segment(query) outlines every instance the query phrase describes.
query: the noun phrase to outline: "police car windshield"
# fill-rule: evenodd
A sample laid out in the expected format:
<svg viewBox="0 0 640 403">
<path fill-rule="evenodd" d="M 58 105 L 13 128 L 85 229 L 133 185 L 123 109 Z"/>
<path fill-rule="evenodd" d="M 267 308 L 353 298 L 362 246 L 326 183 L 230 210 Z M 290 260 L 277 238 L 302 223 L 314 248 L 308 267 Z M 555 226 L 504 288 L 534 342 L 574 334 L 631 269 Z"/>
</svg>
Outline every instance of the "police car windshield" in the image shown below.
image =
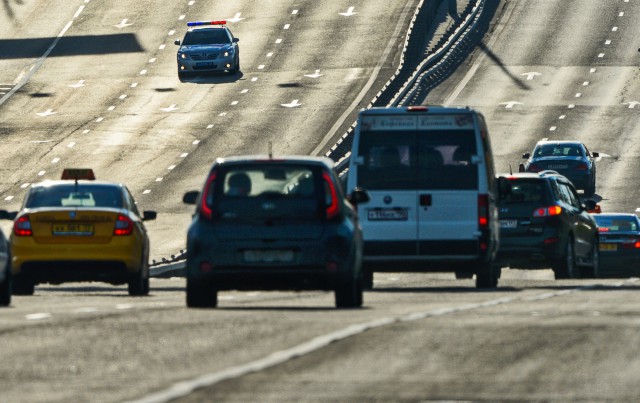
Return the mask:
<svg viewBox="0 0 640 403">
<path fill-rule="evenodd" d="M 219 44 L 230 44 L 231 40 L 229 36 L 225 30 L 220 28 L 216 28 L 214 29 L 203 29 L 188 31 L 185 36 L 183 43 L 183 45 L 196 45 Z"/>
<path fill-rule="evenodd" d="M 53 207 L 99 207 L 122 208 L 123 204 L 122 195 L 120 189 L 114 186 L 105 186 L 87 185 L 79 184 L 76 188 L 75 184 L 47 186 L 36 187 L 32 188 L 26 201 L 25 208 Z"/>
</svg>

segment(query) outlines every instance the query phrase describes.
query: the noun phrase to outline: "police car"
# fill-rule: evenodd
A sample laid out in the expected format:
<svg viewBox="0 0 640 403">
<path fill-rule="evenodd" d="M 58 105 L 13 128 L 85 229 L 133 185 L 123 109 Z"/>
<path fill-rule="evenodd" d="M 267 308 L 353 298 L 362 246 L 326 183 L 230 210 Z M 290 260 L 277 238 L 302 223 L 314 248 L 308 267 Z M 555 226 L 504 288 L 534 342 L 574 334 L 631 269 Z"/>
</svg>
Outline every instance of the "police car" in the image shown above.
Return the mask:
<svg viewBox="0 0 640 403">
<path fill-rule="evenodd" d="M 213 72 L 227 72 L 235 75 L 240 69 L 240 62 L 238 42 L 239 38 L 234 37 L 230 30 L 226 27 L 226 21 L 209 21 L 187 22 L 189 28 L 182 41 L 176 39 L 175 44 L 180 46 L 177 53 L 178 76 L 181 81 L 188 76 L 193 74 Z"/>
</svg>

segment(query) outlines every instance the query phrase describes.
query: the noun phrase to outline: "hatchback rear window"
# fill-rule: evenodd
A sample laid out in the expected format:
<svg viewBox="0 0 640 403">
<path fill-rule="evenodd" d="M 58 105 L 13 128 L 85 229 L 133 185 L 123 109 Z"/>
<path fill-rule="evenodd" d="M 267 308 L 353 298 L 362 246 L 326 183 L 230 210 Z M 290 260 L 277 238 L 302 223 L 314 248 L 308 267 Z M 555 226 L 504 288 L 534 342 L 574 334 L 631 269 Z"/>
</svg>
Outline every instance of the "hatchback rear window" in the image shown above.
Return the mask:
<svg viewBox="0 0 640 403">
<path fill-rule="evenodd" d="M 62 185 L 42 186 L 31 188 L 24 206 L 27 208 L 54 207 L 100 207 L 123 208 L 123 203 L 122 192 L 118 187 L 112 186 L 97 185 L 69 184 Z"/>
<path fill-rule="evenodd" d="M 501 202 L 512 203 L 543 202 L 549 201 L 549 190 L 545 181 L 532 179 L 520 179 L 516 180 L 510 180 L 511 188 L 511 193 L 501 195 Z"/>
<path fill-rule="evenodd" d="M 324 196 L 324 182 L 320 176 L 320 169 L 311 168 L 307 166 L 268 163 L 270 164 L 254 164 L 243 166 L 231 166 L 220 171 L 220 179 L 216 178 L 216 189 L 214 202 L 221 217 L 238 219 L 245 218 L 305 218 L 318 217 L 320 202 Z"/>
</svg>

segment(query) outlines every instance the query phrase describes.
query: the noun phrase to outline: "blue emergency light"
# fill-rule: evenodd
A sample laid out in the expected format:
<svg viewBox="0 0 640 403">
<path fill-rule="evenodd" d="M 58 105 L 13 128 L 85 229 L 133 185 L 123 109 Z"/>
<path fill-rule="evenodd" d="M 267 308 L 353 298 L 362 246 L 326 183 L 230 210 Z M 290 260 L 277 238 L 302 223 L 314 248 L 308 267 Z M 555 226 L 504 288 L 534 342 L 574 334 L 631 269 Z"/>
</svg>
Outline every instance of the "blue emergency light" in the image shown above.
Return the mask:
<svg viewBox="0 0 640 403">
<path fill-rule="evenodd" d="M 205 21 L 189 22 L 188 21 L 187 26 L 191 27 L 194 26 L 215 25 L 226 25 L 226 20 L 221 20 L 217 21 Z"/>
</svg>

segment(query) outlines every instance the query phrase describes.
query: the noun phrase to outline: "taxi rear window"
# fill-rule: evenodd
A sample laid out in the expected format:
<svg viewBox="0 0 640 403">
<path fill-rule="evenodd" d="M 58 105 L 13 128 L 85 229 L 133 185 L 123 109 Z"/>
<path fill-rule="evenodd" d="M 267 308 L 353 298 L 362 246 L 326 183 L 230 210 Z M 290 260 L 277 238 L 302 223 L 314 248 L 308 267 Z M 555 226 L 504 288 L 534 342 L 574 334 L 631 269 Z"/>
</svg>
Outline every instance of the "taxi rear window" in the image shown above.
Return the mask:
<svg viewBox="0 0 640 403">
<path fill-rule="evenodd" d="M 25 204 L 25 208 L 56 207 L 76 207 L 80 208 L 85 207 L 99 207 L 122 208 L 123 204 L 122 192 L 119 188 L 110 186 L 82 185 L 68 184 L 70 185 L 43 186 L 31 188 Z"/>
</svg>

